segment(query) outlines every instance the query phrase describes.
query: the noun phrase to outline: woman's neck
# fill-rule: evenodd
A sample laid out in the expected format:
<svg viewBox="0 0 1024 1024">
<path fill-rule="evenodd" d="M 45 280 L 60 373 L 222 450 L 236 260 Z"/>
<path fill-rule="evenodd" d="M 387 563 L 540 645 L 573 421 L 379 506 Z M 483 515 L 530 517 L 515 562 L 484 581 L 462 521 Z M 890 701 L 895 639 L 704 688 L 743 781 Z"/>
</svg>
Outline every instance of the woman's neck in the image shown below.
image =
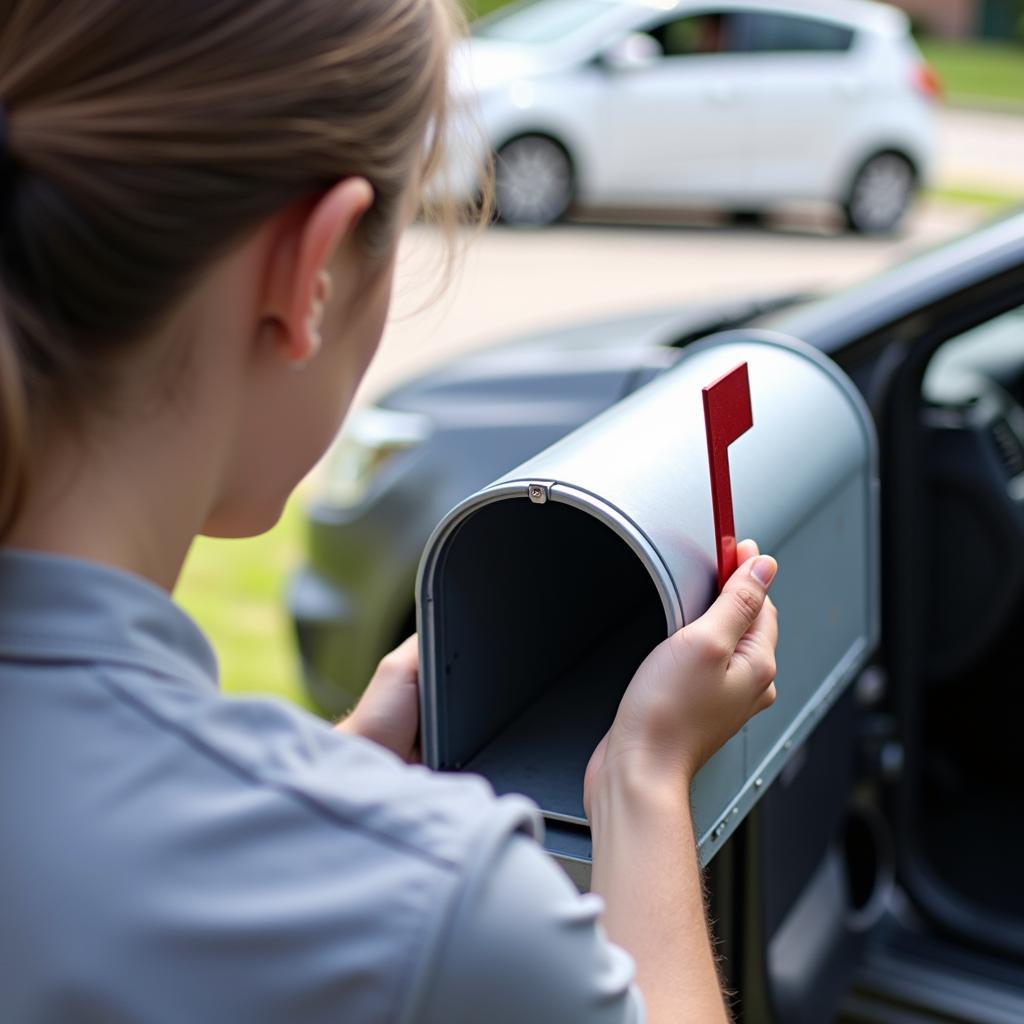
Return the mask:
<svg viewBox="0 0 1024 1024">
<path fill-rule="evenodd" d="M 44 458 L 35 461 L 27 498 L 11 532 L 4 539 L 5 545 L 83 558 L 133 572 L 169 591 L 173 589 L 194 536 L 201 530 L 209 504 L 201 456 L 185 459 L 181 436 L 167 438 L 165 430 L 154 423 L 135 431 L 94 439 L 55 437 L 45 448 Z"/>
</svg>

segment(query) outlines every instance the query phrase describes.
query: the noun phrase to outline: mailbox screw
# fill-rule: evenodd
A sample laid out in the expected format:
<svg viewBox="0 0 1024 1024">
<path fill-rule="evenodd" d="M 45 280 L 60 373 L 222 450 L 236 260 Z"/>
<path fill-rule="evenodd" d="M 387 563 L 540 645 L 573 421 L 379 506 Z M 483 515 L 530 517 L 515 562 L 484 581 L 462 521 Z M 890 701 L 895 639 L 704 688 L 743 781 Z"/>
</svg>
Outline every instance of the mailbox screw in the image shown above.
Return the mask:
<svg viewBox="0 0 1024 1024">
<path fill-rule="evenodd" d="M 724 833 L 726 825 L 723 823 L 717 826 L 713 834 L 713 839 L 718 839 Z"/>
<path fill-rule="evenodd" d="M 760 777 L 755 780 L 755 788 L 762 788 L 764 783 L 764 779 Z"/>
<path fill-rule="evenodd" d="M 531 502 L 538 504 L 543 504 L 547 502 L 549 494 L 547 486 L 540 484 L 530 484 L 528 488 L 528 496 Z"/>
<path fill-rule="evenodd" d="M 732 815 L 735 816 L 739 814 L 739 810 L 738 806 L 734 806 L 731 812 Z"/>
</svg>

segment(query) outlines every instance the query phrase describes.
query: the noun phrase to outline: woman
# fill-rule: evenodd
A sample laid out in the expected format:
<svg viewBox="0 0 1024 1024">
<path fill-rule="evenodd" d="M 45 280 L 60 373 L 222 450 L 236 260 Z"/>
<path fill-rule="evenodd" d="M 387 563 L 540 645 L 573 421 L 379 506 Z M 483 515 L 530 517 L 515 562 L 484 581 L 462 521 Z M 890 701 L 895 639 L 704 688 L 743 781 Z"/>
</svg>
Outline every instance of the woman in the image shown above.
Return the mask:
<svg viewBox="0 0 1024 1024">
<path fill-rule="evenodd" d="M 194 535 L 247 536 L 271 527 L 292 490 L 332 440 L 378 343 L 388 307 L 397 242 L 445 145 L 446 65 L 456 21 L 444 0 L 9 0 L 0 16 L 0 217 L 0 307 L 0 786 L 3 810 L 0 1017 L 7 1022 L 640 1021 L 706 1021 L 726 1019 L 705 922 L 688 802 L 689 781 L 712 752 L 773 698 L 775 614 L 765 595 L 776 565 L 746 544 L 743 564 L 707 615 L 661 645 L 640 668 L 586 775 L 595 848 L 594 894 L 580 898 L 532 838 L 537 816 L 526 800 L 494 798 L 483 782 L 406 765 L 416 741 L 415 652 L 409 643 L 384 662 L 355 713 L 337 729 L 276 701 L 221 699 L 211 648 L 169 596 Z"/>
</svg>

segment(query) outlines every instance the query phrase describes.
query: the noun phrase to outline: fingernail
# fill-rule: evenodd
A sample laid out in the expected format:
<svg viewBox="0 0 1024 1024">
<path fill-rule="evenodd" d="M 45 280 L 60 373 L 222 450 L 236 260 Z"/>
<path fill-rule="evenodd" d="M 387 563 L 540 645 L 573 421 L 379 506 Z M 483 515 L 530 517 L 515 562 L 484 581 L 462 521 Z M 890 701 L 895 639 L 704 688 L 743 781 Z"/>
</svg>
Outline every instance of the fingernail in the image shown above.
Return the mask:
<svg viewBox="0 0 1024 1024">
<path fill-rule="evenodd" d="M 756 579 L 767 589 L 771 584 L 776 574 L 778 566 L 774 558 L 770 556 L 761 555 L 755 559 L 751 568 L 751 575 Z"/>
</svg>

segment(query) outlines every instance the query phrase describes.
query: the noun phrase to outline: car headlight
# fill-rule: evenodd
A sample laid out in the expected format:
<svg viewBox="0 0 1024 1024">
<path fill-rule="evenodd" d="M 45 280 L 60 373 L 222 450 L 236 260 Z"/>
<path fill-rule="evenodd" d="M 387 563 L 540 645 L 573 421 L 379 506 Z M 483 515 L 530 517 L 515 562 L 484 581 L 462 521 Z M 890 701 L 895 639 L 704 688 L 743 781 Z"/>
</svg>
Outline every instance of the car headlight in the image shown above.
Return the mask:
<svg viewBox="0 0 1024 1024">
<path fill-rule="evenodd" d="M 381 470 L 401 454 L 417 447 L 430 435 L 431 420 L 425 415 L 373 407 L 367 407 L 354 411 L 329 452 L 324 467 L 322 496 L 324 501 L 338 508 L 354 507 L 363 501 Z"/>
</svg>

